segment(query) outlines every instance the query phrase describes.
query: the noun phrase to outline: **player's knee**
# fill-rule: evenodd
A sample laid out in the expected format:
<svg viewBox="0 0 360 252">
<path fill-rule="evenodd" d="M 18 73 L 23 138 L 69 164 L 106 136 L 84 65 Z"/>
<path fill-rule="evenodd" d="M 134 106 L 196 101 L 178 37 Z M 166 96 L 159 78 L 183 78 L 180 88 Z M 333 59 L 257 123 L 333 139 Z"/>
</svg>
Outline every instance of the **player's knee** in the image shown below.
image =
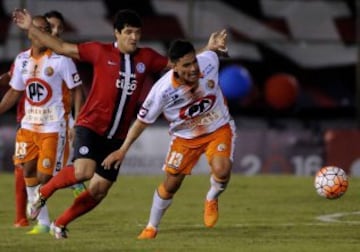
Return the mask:
<svg viewBox="0 0 360 252">
<path fill-rule="evenodd" d="M 230 175 L 231 177 L 230 173 L 228 174 L 222 175 L 224 176 L 219 176 L 219 174 L 212 173 L 212 176 L 215 181 L 219 183 L 227 183 L 230 179 Z"/>
<path fill-rule="evenodd" d="M 171 199 L 176 191 L 175 192 L 171 192 L 165 187 L 163 183 L 162 183 L 158 186 L 157 190 L 159 195 L 162 199 Z"/>
<path fill-rule="evenodd" d="M 88 169 L 82 167 L 82 168 L 75 169 L 75 176 L 78 181 L 84 181 L 88 180 L 92 178 L 94 173 L 93 172 L 92 170 Z"/>
<path fill-rule="evenodd" d="M 230 160 L 229 159 L 225 159 L 220 162 L 211 162 L 211 170 L 213 175 L 217 181 L 222 182 L 228 181 L 230 179 L 232 164 Z"/>
<path fill-rule="evenodd" d="M 83 181 L 90 180 L 94 175 L 96 167 L 96 162 L 92 160 L 86 159 L 77 159 L 74 164 L 75 172 L 75 176 L 78 181 Z"/>
<path fill-rule="evenodd" d="M 93 194 L 92 193 L 93 198 L 98 202 L 102 201 L 106 196 L 107 194 L 107 192 L 97 192 Z"/>
<path fill-rule="evenodd" d="M 38 173 L 37 176 L 40 183 L 41 184 L 46 184 L 52 177 L 52 175 L 42 173 Z"/>
<path fill-rule="evenodd" d="M 95 200 L 99 202 L 101 201 L 107 196 L 108 190 L 106 190 L 102 188 L 99 186 L 90 186 L 88 189 L 90 193 Z"/>
<path fill-rule="evenodd" d="M 100 176 L 96 174 L 95 175 L 90 181 L 88 190 L 95 200 L 100 201 L 105 198 L 113 183 L 114 182 L 108 181 L 110 180 L 105 179 Z"/>
</svg>

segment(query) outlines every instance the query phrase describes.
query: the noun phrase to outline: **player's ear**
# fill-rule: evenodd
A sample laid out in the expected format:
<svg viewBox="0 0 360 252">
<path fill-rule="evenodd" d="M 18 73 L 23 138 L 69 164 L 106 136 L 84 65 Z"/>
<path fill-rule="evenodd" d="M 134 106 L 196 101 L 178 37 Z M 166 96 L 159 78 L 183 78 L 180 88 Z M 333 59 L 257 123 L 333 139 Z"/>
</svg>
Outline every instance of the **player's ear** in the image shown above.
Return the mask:
<svg viewBox="0 0 360 252">
<path fill-rule="evenodd" d="M 114 32 L 114 36 L 116 37 L 120 35 L 120 33 L 115 27 Z"/>
<path fill-rule="evenodd" d="M 176 63 L 169 60 L 168 62 L 168 66 L 171 68 L 174 68 L 176 64 L 174 64 Z"/>
</svg>

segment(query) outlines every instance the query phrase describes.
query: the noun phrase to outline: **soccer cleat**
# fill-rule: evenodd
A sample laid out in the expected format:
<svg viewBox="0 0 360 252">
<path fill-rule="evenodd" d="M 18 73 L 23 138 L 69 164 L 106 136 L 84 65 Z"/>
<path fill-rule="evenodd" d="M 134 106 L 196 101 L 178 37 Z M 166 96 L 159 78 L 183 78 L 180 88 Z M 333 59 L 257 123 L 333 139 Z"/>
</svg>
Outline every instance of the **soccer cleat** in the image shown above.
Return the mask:
<svg viewBox="0 0 360 252">
<path fill-rule="evenodd" d="M 38 224 L 34 226 L 31 230 L 26 233 L 26 234 L 33 235 L 48 233 L 49 233 L 50 229 L 49 226 L 40 224 Z"/>
<path fill-rule="evenodd" d="M 204 223 L 206 227 L 210 228 L 214 226 L 215 226 L 216 223 L 218 219 L 218 199 L 207 201 L 209 200 L 205 200 L 204 215 Z"/>
<path fill-rule="evenodd" d="M 32 202 L 28 202 L 27 207 L 27 214 L 29 219 L 31 220 L 35 220 L 39 214 L 41 209 L 45 204 L 46 203 L 46 199 L 42 197 L 38 189 L 36 193 L 35 200 Z"/>
<path fill-rule="evenodd" d="M 68 238 L 67 234 L 68 230 L 64 227 L 62 227 L 56 226 L 54 222 L 52 222 L 50 226 L 50 234 L 54 236 L 56 240 L 57 239 L 64 239 Z"/>
<path fill-rule="evenodd" d="M 156 237 L 157 233 L 157 229 L 153 227 L 147 227 L 138 235 L 137 239 L 143 240 L 150 239 L 154 239 Z"/>
<path fill-rule="evenodd" d="M 29 223 L 27 219 L 25 218 L 23 218 L 19 220 L 14 223 L 14 227 L 16 228 L 29 226 Z"/>
<path fill-rule="evenodd" d="M 79 183 L 77 184 L 76 184 L 72 186 L 71 187 L 73 194 L 74 198 L 78 197 L 80 194 L 86 190 L 86 187 L 84 183 Z"/>
</svg>

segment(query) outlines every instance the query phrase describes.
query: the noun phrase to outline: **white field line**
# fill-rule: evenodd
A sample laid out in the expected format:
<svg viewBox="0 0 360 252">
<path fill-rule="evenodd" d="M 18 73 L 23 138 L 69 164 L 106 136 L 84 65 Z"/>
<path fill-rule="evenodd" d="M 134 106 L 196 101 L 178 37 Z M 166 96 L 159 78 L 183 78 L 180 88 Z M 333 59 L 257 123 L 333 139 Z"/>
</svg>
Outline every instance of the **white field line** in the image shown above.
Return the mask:
<svg viewBox="0 0 360 252">
<path fill-rule="evenodd" d="M 342 212 L 324 215 L 321 215 L 314 218 L 317 220 L 322 222 L 311 222 L 293 223 L 289 222 L 281 223 L 269 223 L 271 222 L 265 223 L 267 222 L 261 223 L 235 223 L 229 226 L 232 227 L 260 227 L 277 226 L 282 227 L 305 226 L 326 226 L 330 224 L 331 223 L 339 223 L 351 225 L 360 225 L 360 221 L 343 220 L 339 219 L 346 216 L 356 215 L 360 215 L 360 211 L 357 211 L 353 212 Z M 202 224 L 187 224 L 175 223 L 175 226 L 182 227 L 191 227 L 195 228 L 204 227 L 204 225 Z M 144 227 L 147 223 L 136 223 L 136 225 L 140 227 Z M 171 224 L 174 225 L 174 223 Z"/>
<path fill-rule="evenodd" d="M 318 220 L 325 222 L 335 222 L 339 223 L 356 224 L 360 224 L 360 221 L 351 221 L 340 220 L 339 218 L 352 215 L 360 215 L 360 211 L 357 211 L 353 212 L 344 212 L 331 214 L 325 215 L 321 215 L 315 218 Z"/>
</svg>

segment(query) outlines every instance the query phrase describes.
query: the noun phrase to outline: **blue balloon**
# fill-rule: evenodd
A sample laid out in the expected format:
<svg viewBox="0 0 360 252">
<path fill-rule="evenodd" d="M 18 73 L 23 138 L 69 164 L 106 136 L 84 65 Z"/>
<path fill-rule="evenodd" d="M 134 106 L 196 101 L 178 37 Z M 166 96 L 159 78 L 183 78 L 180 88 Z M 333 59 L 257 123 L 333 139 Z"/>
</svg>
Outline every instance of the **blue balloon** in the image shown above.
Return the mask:
<svg viewBox="0 0 360 252">
<path fill-rule="evenodd" d="M 247 69 L 241 66 L 237 65 L 231 65 L 223 68 L 219 73 L 219 83 L 225 97 L 229 100 L 240 100 L 246 97 L 250 92 L 252 88 L 252 80 L 250 75 Z"/>
</svg>

